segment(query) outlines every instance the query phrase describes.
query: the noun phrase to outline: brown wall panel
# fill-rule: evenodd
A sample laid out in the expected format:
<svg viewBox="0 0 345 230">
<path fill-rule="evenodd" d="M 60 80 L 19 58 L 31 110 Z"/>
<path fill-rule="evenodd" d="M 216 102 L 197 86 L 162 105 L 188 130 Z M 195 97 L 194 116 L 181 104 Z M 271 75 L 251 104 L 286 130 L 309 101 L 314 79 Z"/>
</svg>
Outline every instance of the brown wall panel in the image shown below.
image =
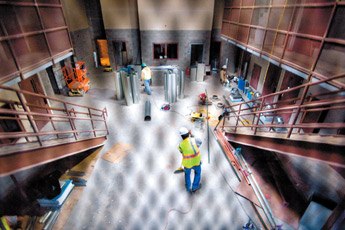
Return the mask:
<svg viewBox="0 0 345 230">
<path fill-rule="evenodd" d="M 50 47 L 53 54 L 54 55 L 58 54 L 62 52 L 71 48 L 70 43 L 68 38 L 68 34 L 67 30 L 59 30 L 61 31 L 56 31 L 47 33 L 47 36 Z"/>
<path fill-rule="evenodd" d="M 230 21 L 236 22 L 240 22 L 239 21 L 240 10 L 238 9 L 231 9 L 230 14 Z"/>
<path fill-rule="evenodd" d="M 267 22 L 268 18 L 269 10 L 268 8 L 256 8 L 253 13 L 252 24 L 254 25 L 263 26 L 261 27 L 266 27 Z"/>
<path fill-rule="evenodd" d="M 0 64 L 1 62 L 0 69 L 0 79 L 1 81 L 1 76 L 6 76 L 12 73 L 17 71 L 17 69 L 14 61 L 12 57 L 8 43 L 6 41 L 2 41 L 1 43 L 0 41 Z"/>
<path fill-rule="evenodd" d="M 261 49 L 262 47 L 264 37 L 265 33 L 265 31 L 260 29 L 251 28 L 250 30 L 250 34 L 248 44 L 256 48 Z"/>
<path fill-rule="evenodd" d="M 279 27 L 279 30 L 288 30 L 288 27 L 290 23 L 293 13 L 293 9 L 292 7 L 289 7 L 285 8 L 284 13 L 283 12 L 283 8 L 272 8 L 271 11 L 269 19 L 268 26 L 270 28 L 276 29 L 278 28 L 278 24 L 280 20 L 281 15 L 283 14 Z"/>
<path fill-rule="evenodd" d="M 345 39 L 345 6 L 339 6 L 336 11 L 335 15 L 332 22 L 328 36 L 328 37 L 333 38 Z"/>
<path fill-rule="evenodd" d="M 240 16 L 240 21 L 238 22 L 245 24 L 250 24 L 251 22 L 251 20 L 253 9 L 241 9 Z"/>
<path fill-rule="evenodd" d="M 64 16 L 61 8 L 43 7 L 41 7 L 39 8 L 43 23 L 44 27 L 47 28 L 52 28 L 65 26 Z"/>
<path fill-rule="evenodd" d="M 249 27 L 243 26 L 239 26 L 238 35 L 237 40 L 243 42 L 243 43 L 247 43 L 247 39 L 249 30 Z"/>
</svg>

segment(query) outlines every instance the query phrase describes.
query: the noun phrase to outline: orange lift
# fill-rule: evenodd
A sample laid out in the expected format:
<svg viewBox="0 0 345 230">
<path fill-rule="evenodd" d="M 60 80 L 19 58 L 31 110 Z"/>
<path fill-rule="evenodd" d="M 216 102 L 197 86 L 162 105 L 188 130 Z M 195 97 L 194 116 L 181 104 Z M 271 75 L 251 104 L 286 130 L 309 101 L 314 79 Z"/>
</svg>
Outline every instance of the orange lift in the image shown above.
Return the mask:
<svg viewBox="0 0 345 230">
<path fill-rule="evenodd" d="M 85 63 L 86 62 L 76 62 L 73 68 L 72 64 L 66 65 L 66 66 L 62 68 L 65 80 L 66 83 L 69 89 L 69 96 L 83 96 L 89 89 L 89 78 L 86 77 L 87 69 Z"/>
</svg>

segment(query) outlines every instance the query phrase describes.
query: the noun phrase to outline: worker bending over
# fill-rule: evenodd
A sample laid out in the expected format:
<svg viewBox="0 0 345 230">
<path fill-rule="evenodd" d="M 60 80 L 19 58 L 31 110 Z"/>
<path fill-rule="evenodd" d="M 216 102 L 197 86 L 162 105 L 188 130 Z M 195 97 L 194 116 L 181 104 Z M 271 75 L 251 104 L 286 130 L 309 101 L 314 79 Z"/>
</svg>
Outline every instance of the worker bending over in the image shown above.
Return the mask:
<svg viewBox="0 0 345 230">
<path fill-rule="evenodd" d="M 223 65 L 221 70 L 220 73 L 220 78 L 221 84 L 222 84 L 226 83 L 227 79 L 227 75 L 226 70 L 227 69 L 226 65 Z"/>
<path fill-rule="evenodd" d="M 151 95 L 151 91 L 149 85 L 150 85 L 150 81 L 152 77 L 152 72 L 148 66 L 147 67 L 146 63 L 142 63 L 141 80 L 144 81 L 145 88 L 144 92 L 145 91 L 150 95 Z"/>
<path fill-rule="evenodd" d="M 178 148 L 179 150 L 182 154 L 183 159 L 182 160 L 182 164 L 184 168 L 185 176 L 185 183 L 187 191 L 193 193 L 197 190 L 201 188 L 201 182 L 200 184 L 201 174 L 201 157 L 200 153 L 199 148 L 202 142 L 200 139 L 196 139 L 192 136 L 191 131 L 187 131 L 189 130 L 183 126 L 179 131 L 181 136 L 183 140 L 179 145 Z M 192 186 L 190 176 L 192 168 L 194 171 L 194 178 Z"/>
</svg>

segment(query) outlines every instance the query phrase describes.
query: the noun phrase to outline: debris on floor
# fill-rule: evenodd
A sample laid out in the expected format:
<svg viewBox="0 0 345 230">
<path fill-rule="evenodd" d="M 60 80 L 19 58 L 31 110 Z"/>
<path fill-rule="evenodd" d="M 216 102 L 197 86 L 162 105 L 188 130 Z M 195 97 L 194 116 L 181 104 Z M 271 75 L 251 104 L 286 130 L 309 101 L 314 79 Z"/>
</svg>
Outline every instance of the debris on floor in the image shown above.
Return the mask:
<svg viewBox="0 0 345 230">
<path fill-rule="evenodd" d="M 101 158 L 112 163 L 120 163 L 127 155 L 126 151 L 134 148 L 133 146 L 123 143 L 119 143 L 121 142 L 117 143 L 104 154 Z"/>
<path fill-rule="evenodd" d="M 162 105 L 160 110 L 162 111 L 166 111 L 170 110 L 171 106 L 170 108 L 170 104 L 164 104 Z"/>
</svg>

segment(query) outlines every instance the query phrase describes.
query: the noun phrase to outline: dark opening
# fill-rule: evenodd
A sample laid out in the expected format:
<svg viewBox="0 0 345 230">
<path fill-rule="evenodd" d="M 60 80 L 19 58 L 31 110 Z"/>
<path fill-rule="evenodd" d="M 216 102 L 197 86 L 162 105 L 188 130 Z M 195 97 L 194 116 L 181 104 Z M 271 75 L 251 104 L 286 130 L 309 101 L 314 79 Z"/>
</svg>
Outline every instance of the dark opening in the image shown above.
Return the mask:
<svg viewBox="0 0 345 230">
<path fill-rule="evenodd" d="M 0 130 L 2 129 L 3 132 L 18 132 L 22 131 L 22 129 L 17 120 L 1 119 L 0 120 Z M 0 143 L 14 143 L 19 139 L 17 138 L 10 138 L 6 139 L 0 139 Z M 16 115 L 10 114 L 2 114 L 2 116 L 7 117 L 16 117 Z M 8 104 L 6 104 L 1 107 L 1 108 L 6 109 L 11 109 L 10 105 Z"/>
<path fill-rule="evenodd" d="M 178 58 L 178 45 L 176 44 L 167 44 L 167 58 L 176 59 Z"/>
<path fill-rule="evenodd" d="M 165 51 L 165 44 L 156 44 L 152 45 L 154 46 L 154 59 L 163 59 L 164 57 L 166 52 Z"/>
<path fill-rule="evenodd" d="M 221 42 L 219 41 L 214 41 L 211 43 L 210 52 L 210 58 L 212 69 L 217 69 L 221 67 L 220 64 L 221 45 Z"/>
<path fill-rule="evenodd" d="M 196 63 L 202 63 L 203 61 L 204 44 L 192 44 L 191 47 L 191 60 L 190 65 L 193 66 L 198 64 Z"/>
<path fill-rule="evenodd" d="M 126 66 L 129 64 L 128 59 L 126 43 L 125 41 L 114 41 L 113 44 L 114 49 L 114 53 L 116 69 L 118 69 L 119 66 Z"/>
<path fill-rule="evenodd" d="M 59 90 L 57 82 L 54 74 L 53 69 L 52 67 L 48 67 L 46 70 L 50 81 L 52 87 L 55 94 L 60 94 L 60 90 Z"/>
</svg>

